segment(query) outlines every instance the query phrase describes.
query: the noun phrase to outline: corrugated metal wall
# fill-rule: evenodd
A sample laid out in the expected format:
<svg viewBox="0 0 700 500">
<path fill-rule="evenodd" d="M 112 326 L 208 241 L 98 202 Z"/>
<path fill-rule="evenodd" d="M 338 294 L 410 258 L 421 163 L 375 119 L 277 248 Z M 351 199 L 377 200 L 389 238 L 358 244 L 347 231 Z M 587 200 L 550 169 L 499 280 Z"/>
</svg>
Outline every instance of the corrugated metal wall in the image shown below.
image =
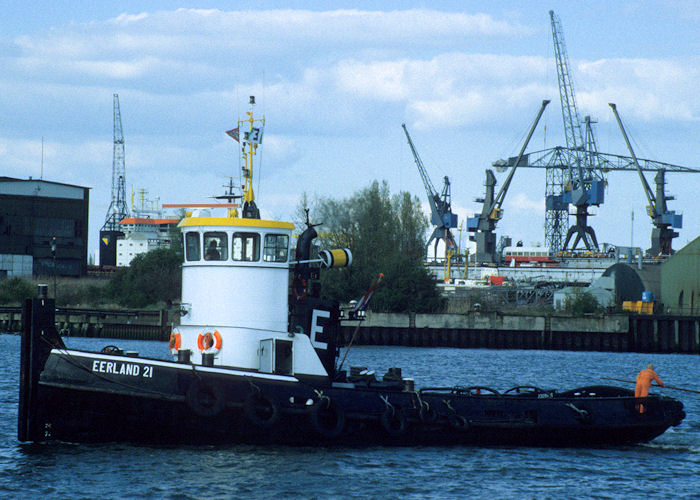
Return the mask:
<svg viewBox="0 0 700 500">
<path fill-rule="evenodd" d="M 677 314 L 693 316 L 700 315 L 700 236 L 680 250 L 662 265 L 662 287 L 661 300 L 664 305 L 664 312 L 671 314 Z"/>
</svg>

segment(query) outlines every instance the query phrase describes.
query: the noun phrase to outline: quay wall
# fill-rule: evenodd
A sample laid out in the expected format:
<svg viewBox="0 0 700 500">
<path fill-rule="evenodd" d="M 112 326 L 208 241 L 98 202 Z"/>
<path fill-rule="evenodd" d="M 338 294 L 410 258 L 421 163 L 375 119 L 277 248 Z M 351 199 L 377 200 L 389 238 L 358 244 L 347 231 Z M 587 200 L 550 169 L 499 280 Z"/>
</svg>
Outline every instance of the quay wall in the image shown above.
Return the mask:
<svg viewBox="0 0 700 500">
<path fill-rule="evenodd" d="M 369 312 L 363 322 L 344 321 L 341 328 L 341 343 L 348 344 L 357 328 L 355 344 L 508 349 L 576 350 L 593 351 L 676 353 L 700 354 L 700 316 L 657 316 L 613 314 L 596 317 L 574 317 L 539 315 L 506 315 L 495 312 L 474 312 L 467 314 L 393 314 Z M 59 308 L 56 312 L 56 327 L 61 334 L 67 336 L 168 341 L 170 333 L 170 315 L 167 310 L 128 310 L 114 311 Z M 21 307 L 0 307 L 0 332 L 18 333 L 21 329 Z"/>
<path fill-rule="evenodd" d="M 682 353 L 700 354 L 700 317 L 662 316 L 642 316 L 623 314 L 613 314 L 596 317 L 584 317 L 505 315 L 495 312 L 474 312 L 467 314 L 402 314 L 368 313 L 364 322 L 344 321 L 342 328 L 342 342 L 347 345 L 354 334 L 356 345 L 387 345 L 472 348 L 567 350 L 625 352 Z"/>
<path fill-rule="evenodd" d="M 169 315 L 167 310 L 97 310 L 58 308 L 55 315 L 56 327 L 62 336 L 149 340 L 168 340 L 170 335 Z M 21 307 L 0 307 L 0 332 L 16 333 L 21 331 Z"/>
</svg>

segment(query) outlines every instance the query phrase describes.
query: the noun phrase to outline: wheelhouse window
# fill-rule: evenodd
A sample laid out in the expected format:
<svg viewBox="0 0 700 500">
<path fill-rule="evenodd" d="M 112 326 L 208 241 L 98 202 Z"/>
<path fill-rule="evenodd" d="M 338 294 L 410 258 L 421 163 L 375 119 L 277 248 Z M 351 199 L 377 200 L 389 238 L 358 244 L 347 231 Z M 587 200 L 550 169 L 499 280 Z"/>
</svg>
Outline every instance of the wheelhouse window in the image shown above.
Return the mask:
<svg viewBox="0 0 700 500">
<path fill-rule="evenodd" d="M 211 261 L 222 261 L 228 259 L 228 254 L 227 235 L 223 232 L 206 232 L 204 235 L 204 259 Z"/>
<path fill-rule="evenodd" d="M 197 232 L 187 232 L 185 235 L 185 239 L 186 261 L 196 261 L 200 260 L 201 256 L 200 247 L 200 234 Z"/>
<path fill-rule="evenodd" d="M 288 236 L 279 234 L 267 234 L 265 237 L 263 253 L 263 260 L 267 262 L 286 262 L 288 255 Z"/>
<path fill-rule="evenodd" d="M 257 233 L 237 232 L 233 234 L 232 257 L 234 261 L 258 261 L 260 256 L 260 235 Z"/>
</svg>

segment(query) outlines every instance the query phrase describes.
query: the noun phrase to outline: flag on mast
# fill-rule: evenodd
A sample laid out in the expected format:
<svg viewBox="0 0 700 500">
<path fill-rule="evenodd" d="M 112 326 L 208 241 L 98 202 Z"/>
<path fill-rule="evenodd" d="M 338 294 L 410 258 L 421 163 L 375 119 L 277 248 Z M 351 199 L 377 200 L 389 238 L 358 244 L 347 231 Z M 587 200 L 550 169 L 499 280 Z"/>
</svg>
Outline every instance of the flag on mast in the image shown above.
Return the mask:
<svg viewBox="0 0 700 500">
<path fill-rule="evenodd" d="M 238 142 L 240 142 L 239 137 L 239 129 L 237 126 L 235 129 L 229 130 L 225 132 L 225 133 Z"/>
<path fill-rule="evenodd" d="M 381 280 L 383 279 L 384 275 L 380 272 L 379 277 L 376 281 L 368 290 L 360 301 L 356 305 L 354 311 L 365 311 L 373 294 Z"/>
</svg>

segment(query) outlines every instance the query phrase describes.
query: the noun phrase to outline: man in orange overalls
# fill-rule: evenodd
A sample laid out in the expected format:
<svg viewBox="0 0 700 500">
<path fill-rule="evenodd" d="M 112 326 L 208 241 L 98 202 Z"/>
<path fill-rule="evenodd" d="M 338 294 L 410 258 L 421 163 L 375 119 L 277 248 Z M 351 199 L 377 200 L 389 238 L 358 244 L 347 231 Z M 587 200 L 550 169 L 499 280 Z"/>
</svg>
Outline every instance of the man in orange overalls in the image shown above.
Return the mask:
<svg viewBox="0 0 700 500">
<path fill-rule="evenodd" d="M 664 384 L 654 370 L 654 366 L 650 363 L 647 368 L 639 372 L 639 373 L 636 379 L 635 396 L 637 398 L 642 398 L 648 395 L 652 381 L 656 381 L 659 386 L 664 387 Z M 639 413 L 644 413 L 645 409 L 643 404 L 639 403 L 637 406 Z"/>
</svg>

